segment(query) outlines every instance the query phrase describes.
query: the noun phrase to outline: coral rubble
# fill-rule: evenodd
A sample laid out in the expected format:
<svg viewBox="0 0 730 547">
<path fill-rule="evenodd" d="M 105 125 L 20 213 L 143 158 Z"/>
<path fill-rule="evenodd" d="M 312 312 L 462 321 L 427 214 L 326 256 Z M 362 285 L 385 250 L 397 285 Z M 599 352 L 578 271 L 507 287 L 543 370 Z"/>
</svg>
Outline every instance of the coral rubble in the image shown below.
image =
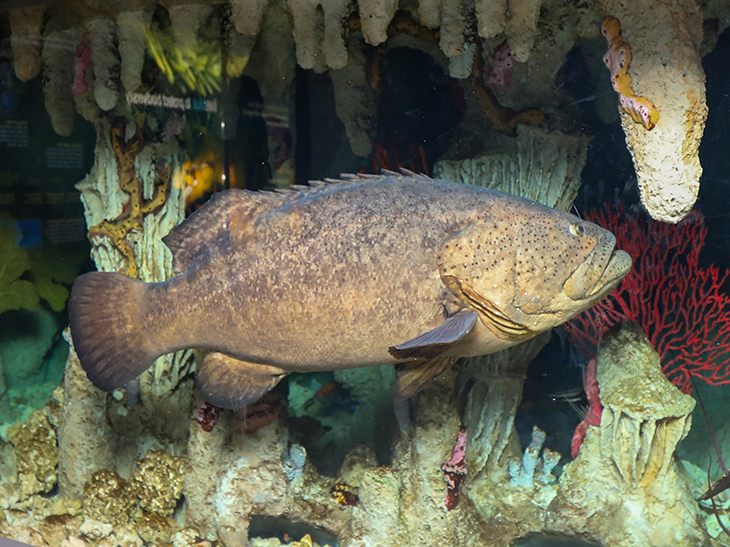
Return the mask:
<svg viewBox="0 0 730 547">
<path fill-rule="evenodd" d="M 85 515 L 100 521 L 116 525 L 127 524 L 133 515 L 133 511 L 138 510 L 138 502 L 134 491 L 129 482 L 123 479 L 114 471 L 103 470 L 94 473 L 89 481 L 84 485 L 83 506 Z"/>
<path fill-rule="evenodd" d="M 26 499 L 35 494 L 49 492 L 57 483 L 58 450 L 56 432 L 49 422 L 46 409 L 32 412 L 28 423 L 22 422 L 16 423 L 9 429 L 7 434 L 16 451 L 18 479 L 19 479 L 18 492 L 21 499 Z"/>
<path fill-rule="evenodd" d="M 632 322 L 625 322 L 613 328 L 600 345 L 596 372 L 601 398 L 604 408 L 600 426 L 589 428 L 578 457 L 567 467 L 561 480 L 561 493 L 556 508 L 560 513 L 559 520 L 570 519 L 578 512 L 584 514 L 585 508 L 598 504 L 622 518 L 608 521 L 597 515 L 587 517 L 584 526 L 604 544 L 622 546 L 657 545 L 708 545 L 707 533 L 698 525 L 698 510 L 687 484 L 674 458 L 675 445 L 688 433 L 694 400 L 677 389 L 662 374 L 659 356 L 648 341 L 641 327 Z"/>
</svg>

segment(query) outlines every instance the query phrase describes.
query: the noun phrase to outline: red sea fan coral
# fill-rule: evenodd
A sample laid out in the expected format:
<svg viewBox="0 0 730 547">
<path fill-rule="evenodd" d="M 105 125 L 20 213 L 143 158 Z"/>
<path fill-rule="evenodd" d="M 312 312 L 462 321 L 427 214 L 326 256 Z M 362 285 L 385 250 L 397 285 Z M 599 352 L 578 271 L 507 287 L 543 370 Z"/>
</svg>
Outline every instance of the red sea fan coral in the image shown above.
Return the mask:
<svg viewBox="0 0 730 547">
<path fill-rule="evenodd" d="M 634 320 L 641 325 L 661 358 L 664 374 L 685 393 L 692 391 L 691 375 L 713 385 L 730 383 L 730 297 L 721 289 L 730 273 L 712 265 L 706 268 L 699 266 L 699 256 L 708 233 L 702 215 L 695 211 L 679 224 L 673 225 L 648 220 L 629 214 L 621 207 L 607 207 L 603 210 L 589 213 L 586 218 L 608 229 L 616 235 L 618 247 L 628 252 L 634 260 L 634 267 L 621 284 L 608 298 L 566 324 L 569 341 L 586 355 L 593 356 L 599 340 L 608 328 L 625 318 Z"/>
</svg>

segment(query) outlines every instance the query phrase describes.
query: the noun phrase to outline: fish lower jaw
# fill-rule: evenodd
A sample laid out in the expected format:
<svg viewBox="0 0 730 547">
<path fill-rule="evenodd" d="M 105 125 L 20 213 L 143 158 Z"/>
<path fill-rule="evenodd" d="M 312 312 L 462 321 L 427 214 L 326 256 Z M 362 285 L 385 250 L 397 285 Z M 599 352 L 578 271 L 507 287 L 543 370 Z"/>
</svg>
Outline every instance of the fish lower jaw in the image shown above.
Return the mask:
<svg viewBox="0 0 730 547">
<path fill-rule="evenodd" d="M 602 275 L 591 292 L 587 297 L 597 297 L 596 302 L 609 294 L 615 289 L 623 278 L 630 272 L 632 265 L 632 260 L 629 254 L 621 250 L 614 250 Z"/>
</svg>

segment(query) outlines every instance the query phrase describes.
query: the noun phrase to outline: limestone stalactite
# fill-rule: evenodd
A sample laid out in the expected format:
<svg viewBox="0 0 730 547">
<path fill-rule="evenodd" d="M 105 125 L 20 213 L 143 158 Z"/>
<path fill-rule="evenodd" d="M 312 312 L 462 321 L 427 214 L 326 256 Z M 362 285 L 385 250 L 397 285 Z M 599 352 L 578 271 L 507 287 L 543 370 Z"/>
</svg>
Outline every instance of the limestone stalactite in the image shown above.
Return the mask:
<svg viewBox="0 0 730 547">
<path fill-rule="evenodd" d="M 10 41 L 13 53 L 16 76 L 22 81 L 28 81 L 37 76 L 41 69 L 41 34 L 44 10 L 44 6 L 32 6 L 15 10 L 10 10 L 9 19 L 11 30 L 11 36 Z"/>
<path fill-rule="evenodd" d="M 614 0 L 603 0 L 604 15 L 614 17 L 620 22 L 623 37 L 631 46 L 632 57 L 630 71 L 637 96 L 650 98 L 661 116 L 652 132 L 636 123 L 626 111 L 622 110 L 621 117 L 628 147 L 633 157 L 643 205 L 655 220 L 677 223 L 688 214 L 697 199 L 702 171 L 698 151 L 707 115 L 705 92 L 705 76 L 699 52 L 703 34 L 701 4 L 695 0 L 678 0 L 659 4 L 649 0 L 640 0 L 630 3 Z M 650 22 L 645 14 L 651 14 Z"/>
</svg>

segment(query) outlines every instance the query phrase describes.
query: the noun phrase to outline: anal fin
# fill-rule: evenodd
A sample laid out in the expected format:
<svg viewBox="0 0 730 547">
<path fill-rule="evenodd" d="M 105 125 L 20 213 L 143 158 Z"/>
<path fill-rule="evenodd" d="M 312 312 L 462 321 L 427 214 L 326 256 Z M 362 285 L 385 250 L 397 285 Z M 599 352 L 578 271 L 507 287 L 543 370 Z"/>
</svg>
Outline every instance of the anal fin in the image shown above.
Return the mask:
<svg viewBox="0 0 730 547">
<path fill-rule="evenodd" d="M 396 380 L 394 387 L 394 399 L 396 402 L 410 398 L 420 392 L 427 384 L 447 370 L 456 363 L 459 357 L 445 356 L 440 356 L 433 359 L 415 361 L 398 366 Z"/>
<path fill-rule="evenodd" d="M 251 363 L 234 358 L 218 352 L 212 352 L 206 356 L 196 378 L 196 386 L 205 400 L 209 403 L 218 407 L 232 409 L 241 408 L 257 400 L 279 383 L 289 372 L 275 366 Z"/>
<path fill-rule="evenodd" d="M 394 358 L 401 359 L 417 358 L 429 360 L 441 355 L 449 344 L 459 341 L 469 333 L 476 323 L 478 316 L 475 311 L 463 309 L 447 318 L 443 324 L 399 345 L 390 347 L 389 352 Z"/>
</svg>

